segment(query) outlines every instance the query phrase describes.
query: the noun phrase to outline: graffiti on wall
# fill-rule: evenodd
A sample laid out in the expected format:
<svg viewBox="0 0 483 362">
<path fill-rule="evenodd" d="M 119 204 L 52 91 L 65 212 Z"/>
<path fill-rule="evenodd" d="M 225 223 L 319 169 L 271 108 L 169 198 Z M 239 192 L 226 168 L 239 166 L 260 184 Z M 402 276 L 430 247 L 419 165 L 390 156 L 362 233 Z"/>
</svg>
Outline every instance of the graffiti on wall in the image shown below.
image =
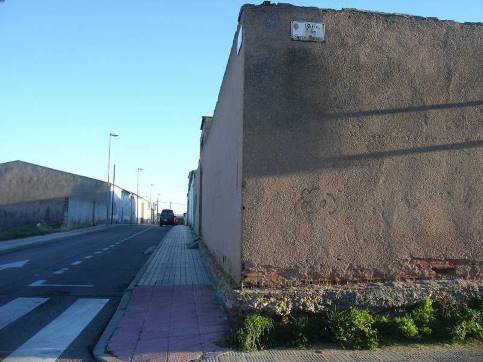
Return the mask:
<svg viewBox="0 0 483 362">
<path fill-rule="evenodd" d="M 298 213 L 302 216 L 314 217 L 320 214 L 333 215 L 337 210 L 337 201 L 336 197 L 333 193 L 327 192 L 322 191 L 319 187 L 314 187 L 310 188 L 304 188 L 301 192 L 300 196 L 296 203 L 296 209 Z"/>
</svg>

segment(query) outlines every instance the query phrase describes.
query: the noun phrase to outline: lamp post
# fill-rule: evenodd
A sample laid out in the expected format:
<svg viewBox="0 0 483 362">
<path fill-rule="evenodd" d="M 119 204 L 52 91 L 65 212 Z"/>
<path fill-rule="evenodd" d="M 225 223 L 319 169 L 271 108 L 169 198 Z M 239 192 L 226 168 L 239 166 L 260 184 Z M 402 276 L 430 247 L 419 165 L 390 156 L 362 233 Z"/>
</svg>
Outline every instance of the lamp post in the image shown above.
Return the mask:
<svg viewBox="0 0 483 362">
<path fill-rule="evenodd" d="M 113 132 L 109 133 L 109 137 L 108 156 L 108 171 L 107 176 L 108 174 L 107 181 L 108 187 L 109 189 L 107 193 L 106 212 L 106 225 L 108 224 L 109 216 L 109 207 L 111 194 L 110 179 L 110 169 L 111 149 L 111 141 L 113 137 L 118 137 L 118 134 L 112 133 Z"/>
<path fill-rule="evenodd" d="M 139 213 L 139 177 L 140 171 L 144 171 L 143 170 L 142 168 L 137 168 L 137 191 L 136 212 L 136 223 L 139 223 L 139 217 L 138 219 Z"/>
</svg>

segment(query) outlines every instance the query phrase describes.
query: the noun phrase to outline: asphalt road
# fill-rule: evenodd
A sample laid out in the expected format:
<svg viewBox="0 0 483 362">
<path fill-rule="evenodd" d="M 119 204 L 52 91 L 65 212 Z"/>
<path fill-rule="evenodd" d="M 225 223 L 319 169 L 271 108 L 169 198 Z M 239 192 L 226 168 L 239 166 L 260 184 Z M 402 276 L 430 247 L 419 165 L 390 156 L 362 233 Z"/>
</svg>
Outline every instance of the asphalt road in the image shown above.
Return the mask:
<svg viewBox="0 0 483 362">
<path fill-rule="evenodd" d="M 2 255 L 0 255 L 0 358 L 9 361 L 26 359 L 35 360 L 42 358 L 53 360 L 76 360 L 89 361 L 93 360 L 92 349 L 112 316 L 126 288 L 149 257 L 149 253 L 162 239 L 168 228 L 155 226 L 125 225 L 59 240 L 51 243 Z"/>
</svg>

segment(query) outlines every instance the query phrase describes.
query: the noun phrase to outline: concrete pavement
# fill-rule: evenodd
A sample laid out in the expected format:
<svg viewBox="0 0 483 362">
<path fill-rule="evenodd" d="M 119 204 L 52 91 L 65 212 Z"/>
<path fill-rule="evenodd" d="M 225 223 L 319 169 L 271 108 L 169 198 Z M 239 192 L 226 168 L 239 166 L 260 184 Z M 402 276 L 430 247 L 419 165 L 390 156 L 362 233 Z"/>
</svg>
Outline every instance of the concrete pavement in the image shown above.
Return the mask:
<svg viewBox="0 0 483 362">
<path fill-rule="evenodd" d="M 165 237 L 154 253 L 134 288 L 127 307 L 121 311 L 114 328 L 109 331 L 107 350 L 117 359 L 124 361 L 184 361 L 195 360 L 205 356 L 215 356 L 224 350 L 215 344 L 228 330 L 228 321 L 221 306 L 217 303 L 208 272 L 203 264 L 199 250 L 191 250 L 186 247 L 193 239 L 193 235 L 187 226 L 175 226 Z M 103 359 L 109 359 L 104 354 Z"/>
<path fill-rule="evenodd" d="M 154 226 L 125 225 L 103 231 L 97 231 L 71 237 L 68 242 L 50 243 L 0 255 L 0 359 L 17 360 L 29 357 L 35 360 L 42 358 L 89 361 L 94 359 L 91 352 L 98 339 L 117 307 L 124 292 L 136 274 L 149 257 L 148 253 L 162 238 L 168 229 Z"/>
</svg>

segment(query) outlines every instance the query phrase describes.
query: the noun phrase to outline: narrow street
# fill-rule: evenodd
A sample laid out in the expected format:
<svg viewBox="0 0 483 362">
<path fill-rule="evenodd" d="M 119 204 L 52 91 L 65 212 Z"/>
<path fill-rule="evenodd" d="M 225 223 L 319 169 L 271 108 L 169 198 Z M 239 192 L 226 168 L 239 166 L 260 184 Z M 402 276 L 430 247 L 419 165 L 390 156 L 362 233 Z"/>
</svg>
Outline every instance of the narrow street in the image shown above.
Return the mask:
<svg viewBox="0 0 483 362">
<path fill-rule="evenodd" d="M 91 352 L 99 336 L 110 319 L 127 287 L 148 258 L 151 251 L 161 240 L 169 228 L 165 227 L 133 225 L 125 225 L 64 239 L 40 246 L 0 255 L 0 359 L 10 360 L 35 359 L 44 358 L 50 360 L 93 360 Z"/>
</svg>

